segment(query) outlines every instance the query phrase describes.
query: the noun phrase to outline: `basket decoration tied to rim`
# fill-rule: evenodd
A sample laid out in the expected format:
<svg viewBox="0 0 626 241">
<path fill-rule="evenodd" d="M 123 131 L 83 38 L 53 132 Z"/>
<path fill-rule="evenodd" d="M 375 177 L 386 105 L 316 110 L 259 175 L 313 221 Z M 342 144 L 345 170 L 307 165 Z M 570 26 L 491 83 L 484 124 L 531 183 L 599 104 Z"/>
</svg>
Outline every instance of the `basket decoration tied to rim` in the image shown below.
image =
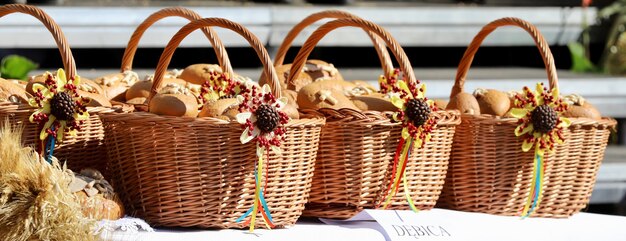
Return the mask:
<svg viewBox="0 0 626 241">
<path fill-rule="evenodd" d="M 266 225 L 269 229 L 274 227 L 271 214 L 267 204 L 264 198 L 264 191 L 266 188 L 268 171 L 265 172 L 266 185 L 262 185 L 262 176 L 264 164 L 264 160 L 269 160 L 270 150 L 277 154 L 280 153 L 280 147 L 281 143 L 284 139 L 286 131 L 284 125 L 289 122 L 289 118 L 286 113 L 280 110 L 287 104 L 286 96 L 279 99 L 274 97 L 269 86 L 265 85 L 260 89 L 253 85 L 252 89 L 242 88 L 241 94 L 237 96 L 238 106 L 240 113 L 236 115 L 237 122 L 241 124 L 243 130 L 240 140 L 243 145 L 251 141 L 256 144 L 256 154 L 258 158 L 256 161 L 254 203 L 246 213 L 236 220 L 236 222 L 242 222 L 247 216 L 251 216 L 245 223 L 250 225 L 250 232 L 254 231 L 256 217 L 260 211 Z"/>
<path fill-rule="evenodd" d="M 416 212 L 418 211 L 411 197 L 409 190 L 405 172 L 409 157 L 414 147 L 421 148 L 431 139 L 431 133 L 436 124 L 436 119 L 431 117 L 431 113 L 438 110 L 433 101 L 425 97 L 426 88 L 426 84 L 420 84 L 419 80 L 407 83 L 403 80 L 398 78 L 400 72 L 397 68 L 392 75 L 388 78 L 382 75 L 379 78 L 381 88 L 381 92 L 391 94 L 391 103 L 399 109 L 392 117 L 394 121 L 402 123 L 401 139 L 398 144 L 394 157 L 391 179 L 383 197 L 386 197 L 382 205 L 382 209 L 386 209 L 398 191 L 401 181 L 404 188 L 404 192 L 406 200 L 412 210 Z"/>
<path fill-rule="evenodd" d="M 91 99 L 80 96 L 77 92 L 77 87 L 80 83 L 80 78 L 78 75 L 68 78 L 63 69 L 58 69 L 55 76 L 48 72 L 45 74 L 46 78 L 44 84 L 34 83 L 33 88 L 34 96 L 28 100 L 29 105 L 38 109 L 29 116 L 29 122 L 38 124 L 41 129 L 39 139 L 46 144 L 42 145 L 41 154 L 44 155 L 47 161 L 51 162 L 56 142 L 62 142 L 65 135 L 74 136 L 81 129 L 81 125 L 90 117 L 86 107 Z"/>
<path fill-rule="evenodd" d="M 537 83 L 535 90 L 525 86 L 522 93 L 518 93 L 515 97 L 514 108 L 511 109 L 511 115 L 518 119 L 519 124 L 515 129 L 515 136 L 523 139 L 522 149 L 525 153 L 534 147 L 534 158 L 533 171 L 530 194 L 523 208 L 521 215 L 523 218 L 530 216 L 541 201 L 545 164 L 543 161 L 546 152 L 553 152 L 555 145 L 564 143 L 563 131 L 571 124 L 570 120 L 561 115 L 567 110 L 568 106 L 559 95 L 558 86 L 549 90 L 541 83 Z"/>
</svg>

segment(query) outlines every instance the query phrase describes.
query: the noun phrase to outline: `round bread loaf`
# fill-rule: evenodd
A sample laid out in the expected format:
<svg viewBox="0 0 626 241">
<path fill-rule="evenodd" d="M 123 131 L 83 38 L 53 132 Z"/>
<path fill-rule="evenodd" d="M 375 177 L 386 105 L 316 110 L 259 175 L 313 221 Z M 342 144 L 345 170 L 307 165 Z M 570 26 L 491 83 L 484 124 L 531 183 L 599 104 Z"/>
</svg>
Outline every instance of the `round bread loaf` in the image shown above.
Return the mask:
<svg viewBox="0 0 626 241">
<path fill-rule="evenodd" d="M 187 81 L 194 84 L 202 85 L 211 76 L 211 72 L 215 72 L 222 73 L 222 69 L 219 65 L 209 64 L 194 64 L 185 68 L 181 73 L 179 78 Z"/>
<path fill-rule="evenodd" d="M 351 98 L 353 102 L 356 107 L 363 111 L 378 111 L 382 112 L 387 111 L 396 111 L 399 109 L 393 105 L 390 100 L 382 96 L 376 95 L 363 95 L 361 96 L 355 96 Z"/>
<path fill-rule="evenodd" d="M 286 64 L 275 67 L 278 78 L 280 84 L 282 89 L 290 89 L 295 91 L 299 91 L 302 87 L 313 82 L 313 80 L 310 75 L 309 75 L 303 71 L 295 78 L 293 87 L 290 88 L 290 86 L 287 82 L 292 64 Z M 269 83 L 267 78 L 259 79 L 259 85 L 262 86 Z"/>
<path fill-rule="evenodd" d="M 378 91 L 376 87 L 372 85 L 368 82 L 363 80 L 353 80 L 352 83 L 358 87 L 366 88 L 372 92 L 376 92 Z"/>
<path fill-rule="evenodd" d="M 505 93 L 497 90 L 491 89 L 478 89 L 473 93 L 479 105 L 481 114 L 486 114 L 498 116 L 504 116 L 511 108 L 511 104 L 509 96 Z"/>
<path fill-rule="evenodd" d="M 282 91 L 282 97 L 286 97 L 287 101 L 286 106 L 285 105 L 282 109 L 283 113 L 284 111 L 290 118 L 295 119 L 299 119 L 299 114 L 297 101 L 297 97 L 298 93 L 296 91 L 284 89 Z"/>
<path fill-rule="evenodd" d="M 129 70 L 122 73 L 114 73 L 103 76 L 95 79 L 94 81 L 101 86 L 104 91 L 104 94 L 108 99 L 122 102 L 126 100 L 125 97 L 125 93 L 129 87 L 133 85 L 139 81 L 139 76 L 134 72 Z"/>
<path fill-rule="evenodd" d="M 233 106 L 237 106 L 237 102 L 238 103 L 236 98 L 226 98 L 222 99 L 214 100 L 209 100 L 202 108 L 202 109 L 199 114 L 199 117 L 217 117 L 223 115 L 226 110 L 230 107 Z"/>
<path fill-rule="evenodd" d="M 591 104 L 585 101 L 582 106 L 574 104 L 575 105 L 569 105 L 567 111 L 563 112 L 563 116 L 570 118 L 587 118 L 597 120 L 601 119 L 602 117 L 599 111 Z"/>
<path fill-rule="evenodd" d="M 112 105 L 110 101 L 102 95 L 96 93 L 92 93 L 80 90 L 77 90 L 77 92 L 80 96 L 88 98 L 90 100 L 87 106 L 90 107 L 102 107 L 100 106 L 107 107 L 111 107 Z"/>
<path fill-rule="evenodd" d="M 198 106 L 196 98 L 194 96 L 182 94 L 167 94 L 157 93 L 151 100 L 149 104 L 149 111 L 154 114 L 171 116 L 175 116 L 198 117 Z"/>
<path fill-rule="evenodd" d="M 4 79 L 0 78 L 0 101 L 7 101 L 15 103 L 28 103 L 28 100 L 31 96 L 26 92 L 24 87 L 9 80 Z"/>
<path fill-rule="evenodd" d="M 147 105 L 146 100 L 147 102 L 147 98 L 145 97 L 137 97 L 126 101 L 127 104 L 136 105 Z"/>
<path fill-rule="evenodd" d="M 197 117 L 199 107 L 197 98 L 186 88 L 178 84 L 170 83 L 165 86 L 150 100 L 149 107 L 149 112 L 160 115 L 193 117 Z"/>
<path fill-rule="evenodd" d="M 448 100 L 439 99 L 435 99 L 434 102 L 436 107 L 438 107 L 440 109 L 445 109 L 447 106 L 449 102 Z"/>
<path fill-rule="evenodd" d="M 124 210 L 123 205 L 118 198 L 110 199 L 105 198 L 102 194 L 98 194 L 90 197 L 83 190 L 78 192 L 74 193 L 76 198 L 81 205 L 81 210 L 83 214 L 87 217 L 97 220 L 116 220 L 122 218 L 124 215 Z"/>
<path fill-rule="evenodd" d="M 479 115 L 481 114 L 480 108 L 477 100 L 473 95 L 468 93 L 462 92 L 453 97 L 449 102 L 445 110 L 459 110 L 462 114 Z"/>
<path fill-rule="evenodd" d="M 345 96 L 343 92 L 336 89 L 335 81 L 317 81 L 305 86 L 298 92 L 297 101 L 299 108 L 304 109 L 312 109 L 329 108 L 336 109 L 349 108 L 357 111 L 358 109 L 349 98 Z"/>
<path fill-rule="evenodd" d="M 152 80 L 143 80 L 137 82 L 132 86 L 125 92 L 125 99 L 128 100 L 141 97 L 145 98 L 149 97 L 152 86 Z M 171 78 L 164 78 L 162 86 L 169 84 L 176 84 L 182 86 L 186 86 L 187 82 L 183 79 Z"/>
<path fill-rule="evenodd" d="M 344 80 L 337 68 L 335 68 L 333 64 L 321 60 L 315 59 L 310 59 L 306 61 L 305 71 L 314 81 L 323 80 Z"/>
</svg>

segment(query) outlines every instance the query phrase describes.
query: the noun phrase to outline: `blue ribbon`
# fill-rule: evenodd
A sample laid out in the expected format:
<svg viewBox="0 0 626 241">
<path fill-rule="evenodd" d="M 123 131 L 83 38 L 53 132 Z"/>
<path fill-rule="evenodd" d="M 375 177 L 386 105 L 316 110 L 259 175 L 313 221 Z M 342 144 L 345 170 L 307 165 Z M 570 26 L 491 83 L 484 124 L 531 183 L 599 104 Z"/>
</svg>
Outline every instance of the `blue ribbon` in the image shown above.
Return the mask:
<svg viewBox="0 0 626 241">
<path fill-rule="evenodd" d="M 52 162 L 52 158 L 54 151 L 55 146 L 55 142 L 56 138 L 55 137 L 50 135 L 48 138 L 48 140 L 45 148 L 45 152 L 47 153 L 46 157 L 46 161 L 51 164 Z M 51 126 L 51 130 L 54 131 L 54 126 Z"/>
</svg>

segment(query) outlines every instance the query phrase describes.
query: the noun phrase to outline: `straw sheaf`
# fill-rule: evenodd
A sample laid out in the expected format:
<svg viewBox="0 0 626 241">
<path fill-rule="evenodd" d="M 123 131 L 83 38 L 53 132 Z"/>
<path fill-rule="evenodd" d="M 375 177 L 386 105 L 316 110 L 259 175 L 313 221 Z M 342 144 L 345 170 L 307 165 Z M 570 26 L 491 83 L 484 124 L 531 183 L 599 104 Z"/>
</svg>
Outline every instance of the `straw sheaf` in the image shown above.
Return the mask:
<svg viewBox="0 0 626 241">
<path fill-rule="evenodd" d="M 95 222 L 82 216 L 81 208 L 68 187 L 74 175 L 64 166 L 60 166 L 55 158 L 52 165 L 44 161 L 33 149 L 21 146 L 21 130 L 12 127 L 6 120 L 0 130 L 0 191 L 0 234 L 0 240 L 12 241 L 31 240 L 96 240 L 93 231 Z"/>
</svg>

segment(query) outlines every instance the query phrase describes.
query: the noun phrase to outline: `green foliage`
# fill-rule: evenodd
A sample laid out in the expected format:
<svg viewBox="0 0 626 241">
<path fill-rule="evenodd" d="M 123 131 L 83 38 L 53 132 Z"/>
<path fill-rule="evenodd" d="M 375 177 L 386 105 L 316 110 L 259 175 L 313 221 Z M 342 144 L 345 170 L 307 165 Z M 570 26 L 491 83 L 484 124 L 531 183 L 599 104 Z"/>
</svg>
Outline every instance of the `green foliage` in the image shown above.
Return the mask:
<svg viewBox="0 0 626 241">
<path fill-rule="evenodd" d="M 572 65 L 571 70 L 574 72 L 599 72 L 598 68 L 586 57 L 584 47 L 581 43 L 577 42 L 572 42 L 567 45 L 570 52 L 572 61 Z"/>
<path fill-rule="evenodd" d="M 3 58 L 0 63 L 0 77 L 7 79 L 12 79 L 27 80 L 28 74 L 31 71 L 37 68 L 39 65 L 30 60 L 24 57 L 17 55 L 10 55 Z"/>
</svg>

